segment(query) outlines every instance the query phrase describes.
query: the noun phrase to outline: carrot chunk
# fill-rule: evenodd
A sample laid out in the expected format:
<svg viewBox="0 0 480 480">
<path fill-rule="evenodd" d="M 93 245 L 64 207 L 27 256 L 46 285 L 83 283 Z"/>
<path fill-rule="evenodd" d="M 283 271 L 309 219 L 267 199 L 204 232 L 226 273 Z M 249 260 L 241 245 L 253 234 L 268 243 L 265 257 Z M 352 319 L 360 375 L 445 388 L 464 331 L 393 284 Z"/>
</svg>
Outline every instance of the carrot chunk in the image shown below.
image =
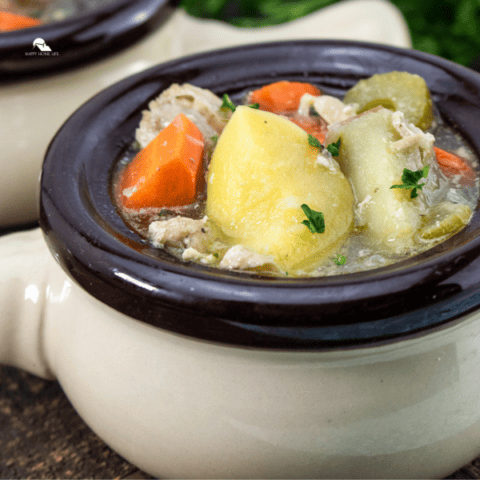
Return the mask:
<svg viewBox="0 0 480 480">
<path fill-rule="evenodd" d="M 4 11 L 0 11 L 0 32 L 5 31 L 10 31 L 37 26 L 42 23 L 40 20 L 26 16 L 15 14 L 8 12 Z"/>
<path fill-rule="evenodd" d="M 437 163 L 444 174 L 448 176 L 461 175 L 461 184 L 471 184 L 476 177 L 475 173 L 466 160 L 459 156 L 434 146 Z"/>
<path fill-rule="evenodd" d="M 268 85 L 252 92 L 249 96 L 249 102 L 254 103 L 258 103 L 261 110 L 266 110 L 275 113 L 287 113 L 296 111 L 299 106 L 301 97 L 307 93 L 316 96 L 321 95 L 321 91 L 316 87 L 308 83 L 283 81 L 279 81 Z"/>
<path fill-rule="evenodd" d="M 287 116 L 287 118 L 298 126 L 302 128 L 305 132 L 316 137 L 323 145 L 326 135 L 327 127 L 319 123 L 314 119 L 310 117 L 297 115 L 299 116 Z"/>
<path fill-rule="evenodd" d="M 204 144 L 203 135 L 194 123 L 181 113 L 146 146 L 135 157 L 124 169 L 119 179 L 117 192 L 124 207 L 137 210 L 142 208 L 155 207 L 170 207 L 187 205 L 194 202 L 198 192 L 202 186 L 203 172 L 202 163 Z"/>
</svg>

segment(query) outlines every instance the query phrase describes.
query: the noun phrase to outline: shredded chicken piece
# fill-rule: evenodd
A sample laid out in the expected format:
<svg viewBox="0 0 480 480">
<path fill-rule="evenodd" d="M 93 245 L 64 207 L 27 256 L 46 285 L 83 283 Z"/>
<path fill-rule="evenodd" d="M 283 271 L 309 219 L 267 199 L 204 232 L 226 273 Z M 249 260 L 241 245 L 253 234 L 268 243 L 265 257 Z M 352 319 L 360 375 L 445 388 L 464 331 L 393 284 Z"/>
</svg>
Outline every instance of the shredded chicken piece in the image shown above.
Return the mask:
<svg viewBox="0 0 480 480">
<path fill-rule="evenodd" d="M 198 263 L 210 265 L 216 263 L 217 259 L 212 253 L 208 254 L 200 252 L 191 246 L 183 251 L 182 256 L 183 261 L 193 261 Z"/>
<path fill-rule="evenodd" d="M 242 245 L 235 245 L 226 252 L 219 266 L 220 268 L 229 269 L 238 269 L 243 270 L 264 268 L 267 271 L 281 272 L 281 269 L 276 264 L 271 256 L 262 255 L 255 252 Z"/>
<path fill-rule="evenodd" d="M 149 225 L 148 234 L 149 239 L 155 247 L 160 248 L 166 246 L 181 248 L 193 248 L 201 253 L 207 253 L 210 246 L 215 239 L 216 235 L 210 224 L 207 221 L 207 217 L 197 220 L 186 217 L 179 216 L 166 220 L 162 220 L 153 222 Z"/>
<path fill-rule="evenodd" d="M 158 97 L 149 103 L 149 110 L 144 111 L 139 127 L 136 131 L 136 139 L 143 148 L 155 138 L 159 132 L 169 125 L 178 114 L 183 113 L 196 124 L 206 139 L 219 134 L 223 129 L 231 113 L 221 111 L 222 100 L 211 91 L 189 84 L 173 84 Z"/>
<path fill-rule="evenodd" d="M 354 104 L 348 105 L 335 97 L 327 95 L 313 96 L 310 94 L 305 94 L 301 97 L 298 114 L 308 116 L 312 107 L 328 125 L 330 124 L 346 120 L 351 117 L 355 116 L 358 105 Z"/>
<path fill-rule="evenodd" d="M 396 131 L 401 135 L 402 139 L 391 144 L 391 148 L 396 151 L 404 151 L 410 148 L 415 147 L 421 148 L 426 154 L 431 153 L 433 156 L 433 144 L 435 140 L 434 136 L 432 134 L 423 132 L 421 129 L 412 124 L 406 122 L 403 112 L 397 111 L 392 114 L 392 124 Z"/>
</svg>

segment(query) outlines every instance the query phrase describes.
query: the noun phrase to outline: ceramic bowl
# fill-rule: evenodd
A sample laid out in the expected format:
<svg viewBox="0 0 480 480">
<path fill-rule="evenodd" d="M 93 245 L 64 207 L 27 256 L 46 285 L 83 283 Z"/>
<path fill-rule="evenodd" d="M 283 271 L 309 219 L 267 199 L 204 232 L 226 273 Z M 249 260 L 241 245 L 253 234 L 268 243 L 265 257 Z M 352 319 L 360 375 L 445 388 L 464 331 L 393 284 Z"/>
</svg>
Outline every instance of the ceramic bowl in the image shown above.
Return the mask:
<svg viewBox="0 0 480 480">
<path fill-rule="evenodd" d="M 313 279 L 259 278 L 183 263 L 152 248 L 125 226 L 112 201 L 110 187 L 114 163 L 133 139 L 136 126 L 149 101 L 174 82 L 187 82 L 238 98 L 244 91 L 278 79 L 307 80 L 318 85 L 327 93 L 341 95 L 361 78 L 395 69 L 420 74 L 426 79 L 435 103 L 444 120 L 463 134 L 478 156 L 480 149 L 480 75 L 443 59 L 415 51 L 347 41 L 297 41 L 246 46 L 183 58 L 148 70 L 115 84 L 83 105 L 61 128 L 47 150 L 41 181 L 41 230 L 4 237 L 0 249 L 7 276 L 1 284 L 5 299 L 0 305 L 0 360 L 49 378 L 57 378 L 78 412 L 97 434 L 128 460 L 152 475 L 169 478 L 442 478 L 480 454 L 480 294 L 480 213 L 476 211 L 470 224 L 456 236 L 416 257 L 368 272 Z"/>
<path fill-rule="evenodd" d="M 49 142 L 66 118 L 86 100 L 103 89 L 119 80 L 170 58 L 162 53 L 169 41 L 163 36 L 162 27 L 174 11 L 173 2 L 166 0 L 116 0 L 98 9 L 57 22 L 18 31 L 0 33 L 0 128 L 2 143 L 2 154 L 0 160 L 2 171 L 0 205 L 0 228 L 32 222 L 38 220 L 38 179 L 42 161 Z M 52 51 L 41 51 L 33 45 L 40 37 Z"/>
</svg>

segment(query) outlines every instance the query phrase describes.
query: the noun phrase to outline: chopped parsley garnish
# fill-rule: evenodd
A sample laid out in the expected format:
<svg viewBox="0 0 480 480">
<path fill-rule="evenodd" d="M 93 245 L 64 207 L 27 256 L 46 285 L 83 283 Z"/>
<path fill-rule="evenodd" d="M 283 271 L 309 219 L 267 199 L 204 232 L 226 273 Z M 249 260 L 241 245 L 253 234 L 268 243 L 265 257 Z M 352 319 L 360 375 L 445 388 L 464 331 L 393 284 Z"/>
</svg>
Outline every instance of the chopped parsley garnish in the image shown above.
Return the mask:
<svg viewBox="0 0 480 480">
<path fill-rule="evenodd" d="M 340 138 L 336 143 L 333 143 L 329 144 L 326 148 L 330 153 L 334 157 L 339 155 L 340 142 Z M 310 145 L 316 148 L 320 149 L 325 148 L 317 138 L 310 134 L 308 136 L 308 141 Z"/>
<path fill-rule="evenodd" d="M 390 189 L 396 188 L 407 189 L 412 189 L 411 198 L 415 198 L 419 195 L 417 191 L 422 189 L 425 183 L 419 184 L 418 182 L 423 178 L 427 178 L 429 170 L 429 166 L 425 166 L 422 170 L 412 171 L 404 167 L 402 178 L 403 184 L 390 186 Z"/>
<path fill-rule="evenodd" d="M 333 157 L 339 156 L 340 141 L 342 141 L 339 138 L 338 141 L 336 143 L 332 143 L 330 144 L 326 147 L 327 149 L 331 154 Z"/>
<path fill-rule="evenodd" d="M 344 265 L 346 262 L 346 257 L 342 255 L 338 254 L 337 253 L 336 257 L 332 257 L 333 261 L 338 265 Z"/>
<path fill-rule="evenodd" d="M 319 149 L 323 148 L 323 146 L 319 140 L 315 137 L 313 135 L 309 134 L 308 137 L 308 143 L 312 146 Z"/>
<path fill-rule="evenodd" d="M 247 105 L 251 108 L 255 109 L 259 109 L 260 108 L 260 104 L 258 103 L 255 103 Z"/>
<path fill-rule="evenodd" d="M 223 102 L 221 106 L 221 109 L 228 109 L 234 112 L 236 108 L 235 104 L 231 101 L 230 97 L 226 94 L 224 94 L 223 97 Z"/>
<path fill-rule="evenodd" d="M 213 136 L 209 139 L 214 143 L 216 143 L 218 140 L 218 136 Z"/>
<path fill-rule="evenodd" d="M 306 216 L 308 220 L 302 221 L 302 223 L 308 227 L 312 233 L 324 233 L 325 229 L 325 225 L 324 216 L 322 212 L 318 212 L 311 209 L 308 205 L 302 203 L 301 207 Z"/>
</svg>

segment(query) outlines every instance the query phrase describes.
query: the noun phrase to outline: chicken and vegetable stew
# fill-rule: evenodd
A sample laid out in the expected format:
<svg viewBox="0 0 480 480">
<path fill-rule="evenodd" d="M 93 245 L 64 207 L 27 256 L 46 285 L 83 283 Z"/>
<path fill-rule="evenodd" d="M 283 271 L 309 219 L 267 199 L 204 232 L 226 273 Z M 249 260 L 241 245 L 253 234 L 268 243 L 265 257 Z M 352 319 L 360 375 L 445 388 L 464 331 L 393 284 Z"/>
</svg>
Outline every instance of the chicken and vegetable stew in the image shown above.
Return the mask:
<svg viewBox="0 0 480 480">
<path fill-rule="evenodd" d="M 280 81 L 246 93 L 241 104 L 235 105 L 226 93 L 222 98 L 209 91 L 190 84 L 174 84 L 148 105 L 136 133 L 136 142 L 119 160 L 115 173 L 113 193 L 119 211 L 127 225 L 152 245 L 184 260 L 222 269 L 244 271 L 256 274 L 298 277 L 336 275 L 381 267 L 417 254 L 447 239 L 468 224 L 479 197 L 478 161 L 462 138 L 445 123 L 435 109 L 425 81 L 419 75 L 394 71 L 361 80 L 340 99 L 326 94 L 318 87 L 309 83 Z"/>
</svg>

